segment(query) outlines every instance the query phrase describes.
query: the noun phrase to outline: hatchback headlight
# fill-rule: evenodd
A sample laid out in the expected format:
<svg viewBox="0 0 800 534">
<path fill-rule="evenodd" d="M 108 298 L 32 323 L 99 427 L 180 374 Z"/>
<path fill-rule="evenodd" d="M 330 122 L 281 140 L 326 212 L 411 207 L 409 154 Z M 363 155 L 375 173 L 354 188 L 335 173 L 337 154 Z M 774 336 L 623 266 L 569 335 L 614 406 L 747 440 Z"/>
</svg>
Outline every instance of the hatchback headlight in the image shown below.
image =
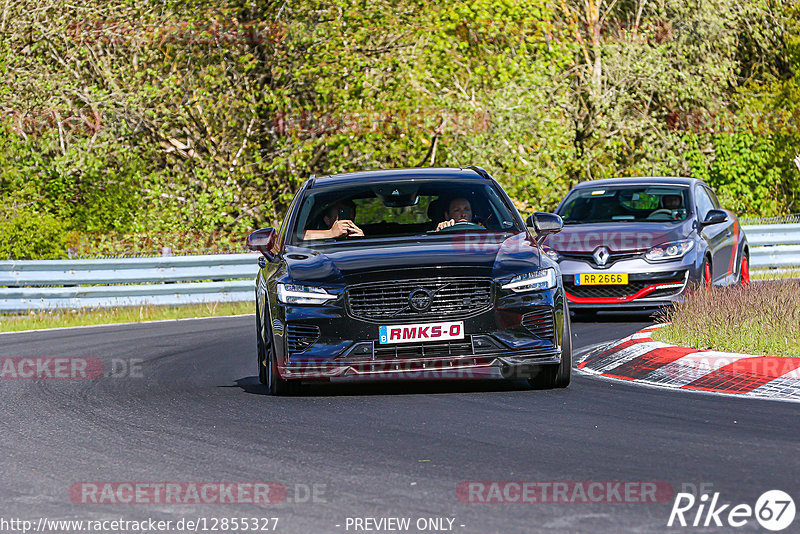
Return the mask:
<svg viewBox="0 0 800 534">
<path fill-rule="evenodd" d="M 547 256 L 552 260 L 559 263 L 561 258 L 559 253 L 555 250 L 547 246 L 542 246 L 542 250 L 546 256 Z"/>
<path fill-rule="evenodd" d="M 545 269 L 515 276 L 511 281 L 501 286 L 502 289 L 508 289 L 517 292 L 525 292 L 529 291 L 550 289 L 556 286 L 556 271 L 552 268 Z"/>
<path fill-rule="evenodd" d="M 278 301 L 284 304 L 323 304 L 332 299 L 336 299 L 338 296 L 328 293 L 323 287 L 315 287 L 290 284 L 277 284 Z"/>
<path fill-rule="evenodd" d="M 694 248 L 694 240 L 681 240 L 662 244 L 652 248 L 644 255 L 645 259 L 649 261 L 665 261 L 677 259 L 684 256 Z"/>
</svg>

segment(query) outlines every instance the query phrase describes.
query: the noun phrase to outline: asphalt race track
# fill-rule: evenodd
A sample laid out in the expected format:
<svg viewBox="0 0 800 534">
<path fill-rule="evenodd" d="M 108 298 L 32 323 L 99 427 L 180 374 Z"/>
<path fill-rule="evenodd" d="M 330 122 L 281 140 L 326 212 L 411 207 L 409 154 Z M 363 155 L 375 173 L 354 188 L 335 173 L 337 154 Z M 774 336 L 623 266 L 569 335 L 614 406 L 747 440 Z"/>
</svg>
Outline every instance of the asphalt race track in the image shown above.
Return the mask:
<svg viewBox="0 0 800 534">
<path fill-rule="evenodd" d="M 674 499 L 659 503 L 463 503 L 455 493 L 459 483 L 473 481 L 652 481 L 670 484 L 676 493 L 685 485 L 706 484 L 707 493 L 719 492 L 719 502 L 754 505 L 760 493 L 776 488 L 800 498 L 800 404 L 720 396 L 645 387 L 576 374 L 567 390 L 531 391 L 519 383 L 460 381 L 413 383 L 327 384 L 311 388 L 303 398 L 267 397 L 255 374 L 255 336 L 252 316 L 0 335 L 0 358 L 57 356 L 100 359 L 120 376 L 89 380 L 0 379 L 2 410 L 0 497 L 2 518 L 173 520 L 187 518 L 278 517 L 277 533 L 388 532 L 392 530 L 356 529 L 355 518 L 410 518 L 413 532 L 418 518 L 452 518 L 452 532 L 664 532 Z M 278 482 L 287 488 L 287 500 L 279 504 L 92 504 L 69 492 L 73 485 L 89 482 Z M 642 317 L 601 318 L 602 323 L 574 323 L 575 349 L 624 337 L 650 323 Z M 761 529 L 753 518 L 739 532 Z"/>
</svg>

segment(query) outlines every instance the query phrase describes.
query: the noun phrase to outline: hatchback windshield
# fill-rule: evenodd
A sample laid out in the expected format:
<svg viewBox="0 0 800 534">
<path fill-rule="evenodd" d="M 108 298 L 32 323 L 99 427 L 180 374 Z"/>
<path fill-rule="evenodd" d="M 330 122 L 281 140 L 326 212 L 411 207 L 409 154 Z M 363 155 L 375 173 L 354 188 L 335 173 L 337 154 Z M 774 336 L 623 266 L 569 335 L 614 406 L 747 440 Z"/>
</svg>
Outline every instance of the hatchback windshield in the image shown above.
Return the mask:
<svg viewBox="0 0 800 534">
<path fill-rule="evenodd" d="M 296 223 L 290 237 L 290 243 L 306 246 L 323 240 L 446 234 L 456 232 L 517 232 L 524 231 L 492 184 L 450 181 L 432 181 L 428 182 L 411 182 L 379 183 L 337 188 L 321 187 L 311 190 L 300 207 Z M 332 236 L 340 227 L 348 231 L 347 235 Z"/>
<path fill-rule="evenodd" d="M 685 220 L 689 216 L 688 188 L 675 186 L 638 185 L 640 186 L 583 188 L 573 191 L 568 197 L 559 212 L 565 224 L 617 222 L 632 221 L 672 222 Z"/>
</svg>

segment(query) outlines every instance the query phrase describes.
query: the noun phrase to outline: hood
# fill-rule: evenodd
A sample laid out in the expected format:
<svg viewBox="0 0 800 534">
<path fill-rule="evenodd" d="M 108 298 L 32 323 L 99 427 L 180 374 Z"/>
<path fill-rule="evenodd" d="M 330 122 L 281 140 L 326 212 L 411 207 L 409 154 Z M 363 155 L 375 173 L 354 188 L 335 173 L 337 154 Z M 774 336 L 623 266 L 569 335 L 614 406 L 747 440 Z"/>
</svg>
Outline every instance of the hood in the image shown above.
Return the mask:
<svg viewBox="0 0 800 534">
<path fill-rule="evenodd" d="M 354 242 L 352 246 L 339 243 L 311 248 L 288 246 L 284 255 L 290 277 L 297 282 L 355 283 L 385 279 L 392 276 L 396 279 L 419 278 L 438 276 L 469 276 L 500 277 L 537 270 L 539 256 L 535 242 L 524 233 L 513 235 L 489 233 L 485 234 L 456 234 L 445 237 L 431 237 L 375 242 Z"/>
<path fill-rule="evenodd" d="M 654 246 L 667 242 L 686 239 L 692 231 L 692 223 L 690 219 L 679 223 L 672 223 L 668 224 L 652 222 L 602 223 L 566 225 L 560 233 L 548 236 L 544 244 L 559 252 L 572 253 L 590 253 L 600 246 L 606 246 L 612 252 L 640 252 L 648 250 Z"/>
</svg>

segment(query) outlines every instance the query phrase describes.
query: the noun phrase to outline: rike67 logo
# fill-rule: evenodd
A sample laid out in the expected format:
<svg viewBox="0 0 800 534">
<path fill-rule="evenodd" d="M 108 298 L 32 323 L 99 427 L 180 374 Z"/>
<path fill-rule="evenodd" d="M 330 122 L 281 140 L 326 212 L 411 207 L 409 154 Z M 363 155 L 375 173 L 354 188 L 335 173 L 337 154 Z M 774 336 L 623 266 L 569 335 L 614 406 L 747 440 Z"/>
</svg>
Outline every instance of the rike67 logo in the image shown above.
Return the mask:
<svg viewBox="0 0 800 534">
<path fill-rule="evenodd" d="M 744 503 L 735 505 L 719 503 L 720 492 L 716 492 L 711 496 L 705 493 L 698 498 L 690 493 L 678 493 L 672 507 L 667 526 L 696 527 L 728 527 L 739 528 L 745 526 L 754 519 L 764 528 L 771 531 L 780 531 L 785 529 L 794 521 L 796 511 L 794 502 L 791 496 L 780 490 L 771 490 L 762 494 L 757 500 L 754 507 Z"/>
</svg>

